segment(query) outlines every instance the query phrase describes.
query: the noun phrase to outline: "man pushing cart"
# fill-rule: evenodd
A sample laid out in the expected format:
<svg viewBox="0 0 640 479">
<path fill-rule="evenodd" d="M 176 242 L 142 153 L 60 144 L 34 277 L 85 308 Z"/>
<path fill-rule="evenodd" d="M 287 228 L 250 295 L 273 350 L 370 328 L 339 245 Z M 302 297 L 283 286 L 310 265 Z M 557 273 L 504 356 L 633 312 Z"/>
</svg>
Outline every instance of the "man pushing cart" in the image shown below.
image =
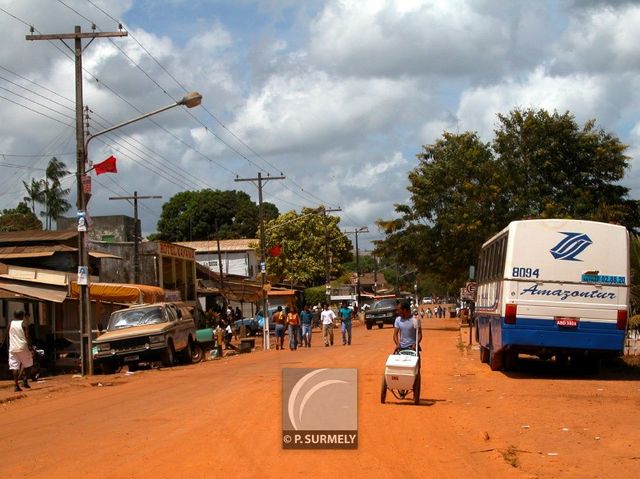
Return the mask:
<svg viewBox="0 0 640 479">
<path fill-rule="evenodd" d="M 412 391 L 414 403 L 419 405 L 421 380 L 420 373 L 420 343 L 422 339 L 422 332 L 419 318 L 412 314 L 410 302 L 406 301 L 400 304 L 399 315 L 395 320 L 393 340 L 396 347 L 394 353 L 388 357 L 382 382 L 381 395 L 381 402 L 385 403 L 387 390 L 391 391 L 396 398 L 403 399 Z"/>
</svg>

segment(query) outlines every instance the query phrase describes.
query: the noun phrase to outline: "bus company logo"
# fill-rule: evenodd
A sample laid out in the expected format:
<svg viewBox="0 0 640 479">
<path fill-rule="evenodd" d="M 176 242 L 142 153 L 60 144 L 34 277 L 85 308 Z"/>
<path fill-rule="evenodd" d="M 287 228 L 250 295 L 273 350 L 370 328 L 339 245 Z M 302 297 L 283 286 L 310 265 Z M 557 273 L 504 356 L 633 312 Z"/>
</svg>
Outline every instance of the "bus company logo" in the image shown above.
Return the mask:
<svg viewBox="0 0 640 479">
<path fill-rule="evenodd" d="M 594 242 L 585 233 L 564 232 L 560 232 L 566 236 L 556 245 L 549 251 L 555 259 L 571 261 L 582 261 L 576 257 Z"/>
<path fill-rule="evenodd" d="M 282 448 L 287 449 L 357 449 L 358 440 L 357 421 L 357 370 L 352 368 L 323 368 L 319 369 L 299 368 L 283 368 L 282 427 Z"/>
</svg>

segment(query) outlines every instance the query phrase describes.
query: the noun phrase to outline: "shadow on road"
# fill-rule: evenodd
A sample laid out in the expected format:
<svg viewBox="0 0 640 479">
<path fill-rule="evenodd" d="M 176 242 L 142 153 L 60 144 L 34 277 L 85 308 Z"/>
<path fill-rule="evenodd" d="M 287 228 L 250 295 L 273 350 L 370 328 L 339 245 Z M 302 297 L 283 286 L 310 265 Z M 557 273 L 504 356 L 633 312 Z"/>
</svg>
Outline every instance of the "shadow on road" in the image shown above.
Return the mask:
<svg viewBox="0 0 640 479">
<path fill-rule="evenodd" d="M 538 358 L 525 356 L 518 359 L 513 369 L 503 373 L 508 377 L 516 379 L 558 379 L 581 380 L 613 380 L 628 381 L 640 379 L 640 366 L 626 363 L 623 358 L 619 358 L 603 361 L 599 367 L 595 366 L 587 366 L 583 367 L 569 364 L 563 367 L 552 360 L 544 361 Z"/>
</svg>

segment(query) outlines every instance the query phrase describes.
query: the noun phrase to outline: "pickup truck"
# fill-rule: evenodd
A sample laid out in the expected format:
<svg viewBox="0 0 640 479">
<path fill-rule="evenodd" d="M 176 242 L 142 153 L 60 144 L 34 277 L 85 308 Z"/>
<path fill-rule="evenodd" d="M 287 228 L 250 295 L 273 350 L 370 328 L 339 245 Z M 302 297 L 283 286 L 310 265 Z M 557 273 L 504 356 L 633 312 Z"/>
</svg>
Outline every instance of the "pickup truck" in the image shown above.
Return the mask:
<svg viewBox="0 0 640 479">
<path fill-rule="evenodd" d="M 397 316 L 397 306 L 396 299 L 390 298 L 380 300 L 374 303 L 372 307 L 366 310 L 365 315 L 365 325 L 368 330 L 372 329 L 373 325 L 377 324 L 378 328 L 383 328 L 385 324 L 393 325 Z"/>
<path fill-rule="evenodd" d="M 196 333 L 194 320 L 188 309 L 179 307 L 170 302 L 162 302 L 134 306 L 117 311 L 111 314 L 106 332 L 96 339 L 94 359 L 104 374 L 110 374 L 126 364 L 131 372 L 138 368 L 139 363 L 159 361 L 166 367 L 172 366 L 177 358 L 186 363 L 192 363 L 192 348 L 195 343 Z"/>
</svg>

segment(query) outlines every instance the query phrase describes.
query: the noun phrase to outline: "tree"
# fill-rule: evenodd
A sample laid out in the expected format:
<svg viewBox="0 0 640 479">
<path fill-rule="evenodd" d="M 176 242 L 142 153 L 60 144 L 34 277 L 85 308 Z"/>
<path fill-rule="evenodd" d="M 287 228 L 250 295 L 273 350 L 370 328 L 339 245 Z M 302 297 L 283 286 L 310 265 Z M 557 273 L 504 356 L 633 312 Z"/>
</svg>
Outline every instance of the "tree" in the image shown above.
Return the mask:
<svg viewBox="0 0 640 479">
<path fill-rule="evenodd" d="M 241 238 L 255 238 L 259 225 L 259 208 L 246 193 L 239 191 L 223 191 L 206 189 L 204 190 L 179 192 L 163 205 L 162 212 L 157 227 L 159 233 L 151 237 L 165 241 L 181 241 Z M 274 204 L 264 203 L 265 221 L 277 217 L 278 211 Z"/>
<path fill-rule="evenodd" d="M 376 253 L 428 272 L 430 285 L 437 281 L 441 290 L 455 291 L 467 277 L 468 266 L 474 264 L 482 243 L 513 220 L 527 218 L 561 217 L 622 223 L 632 230 L 640 225 L 638 202 L 627 197 L 628 189 L 617 184 L 623 177 L 629 158 L 624 155 L 626 148 L 615 136 L 595 127 L 595 122 L 589 121 L 581 129 L 570 114 L 550 114 L 542 110 L 514 111 L 507 115 L 498 115 L 500 122 L 493 144 L 483 144 L 475 133 L 445 134 L 432 145 L 423 146 L 423 153 L 418 154 L 419 164 L 409 175 L 410 205 L 395 205 L 399 218 L 377 221 L 386 238 L 376 244 Z"/>
<path fill-rule="evenodd" d="M 543 110 L 515 110 L 506 115 L 498 115 L 500 125 L 493 143 L 494 150 L 503 169 L 509 172 L 506 197 L 510 200 L 512 218 L 534 217 L 539 218 L 564 217 L 621 223 L 632 229 L 640 224 L 638 213 L 638 203 L 627 198 L 629 189 L 618 184 L 629 166 L 629 157 L 624 154 L 627 148 L 613 135 L 597 128 L 594 120 L 587 121 L 581 129 L 571 114 L 567 112 L 561 115 L 556 112 L 550 114 Z"/>
<path fill-rule="evenodd" d="M 25 202 L 31 203 L 31 210 L 34 215 L 35 213 L 35 205 L 44 203 L 45 201 L 44 187 L 45 183 L 43 180 L 36 180 L 32 178 L 30 185 L 23 180 L 23 184 L 27 192 L 27 196 L 23 198 Z"/>
<path fill-rule="evenodd" d="M 267 251 L 275 245 L 281 245 L 281 253 L 277 256 L 267 258 L 267 269 L 270 274 L 280 279 L 309 286 L 313 286 L 325 283 L 325 245 L 329 246 L 329 273 L 331 277 L 336 277 L 343 273 L 342 264 L 352 258 L 351 254 L 352 244 L 348 237 L 340 231 L 338 226 L 340 219 L 326 214 L 326 230 L 327 234 L 325 238 L 325 217 L 316 209 L 303 208 L 300 214 L 292 210 L 265 224 L 266 247 Z"/>
<path fill-rule="evenodd" d="M 21 231 L 38 230 L 42 230 L 42 223 L 26 204 L 25 202 L 20 202 L 15 209 L 4 209 L 0 217 L 0 231 L 3 232 Z"/>
<path fill-rule="evenodd" d="M 45 173 L 45 178 L 40 180 L 32 179 L 30 185 L 23 181 L 27 194 L 24 198 L 25 201 L 31 203 L 31 212 L 35 214 L 35 204 L 44 204 L 44 211 L 40 211 L 40 215 L 45 218 L 45 229 L 51 229 L 53 220 L 66 212 L 70 209 L 71 205 L 65 198 L 69 193 L 71 189 L 65 189 L 61 187 L 61 180 L 70 174 L 64 163 L 53 157 L 48 164 Z"/>
<path fill-rule="evenodd" d="M 417 155 L 420 161 L 418 167 L 409 174 L 412 205 L 396 205 L 396 210 L 402 216 L 391 221 L 378 220 L 378 226 L 386 236 L 385 240 L 376 243 L 376 254 L 416 268 L 420 271 L 429 273 L 433 281 L 441 284 L 439 291 L 451 290 L 459 282 L 465 279 L 468 266 L 474 263 L 479 250 L 475 248 L 501 227 L 508 206 L 501 196 L 505 176 L 495 165 L 489 145 L 481 142 L 475 133 L 452 134 L 446 132 L 435 144 L 423 147 L 423 152 Z"/>
</svg>

